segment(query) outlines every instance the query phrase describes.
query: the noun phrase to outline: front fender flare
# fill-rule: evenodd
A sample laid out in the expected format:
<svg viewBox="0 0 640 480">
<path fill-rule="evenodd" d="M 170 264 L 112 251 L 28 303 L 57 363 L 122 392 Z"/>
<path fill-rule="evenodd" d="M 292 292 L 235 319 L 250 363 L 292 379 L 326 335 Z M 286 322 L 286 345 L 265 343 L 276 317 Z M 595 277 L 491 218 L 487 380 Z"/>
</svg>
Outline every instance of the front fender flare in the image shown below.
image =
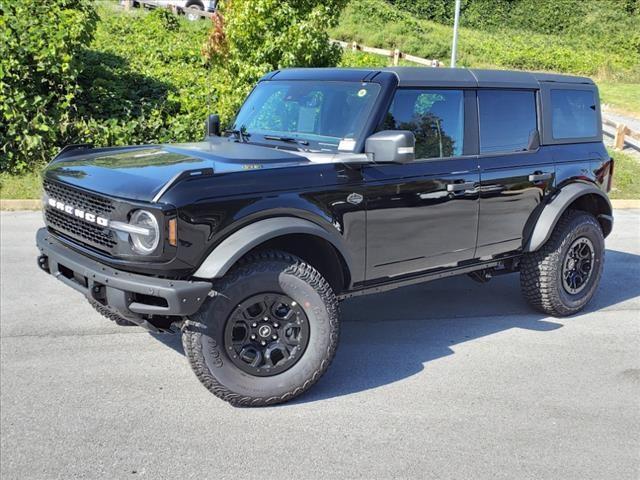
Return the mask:
<svg viewBox="0 0 640 480">
<path fill-rule="evenodd" d="M 594 212 L 603 228 L 605 237 L 611 231 L 613 219 L 612 216 L 612 207 L 607 195 L 593 185 L 581 183 L 573 183 L 562 188 L 543 208 L 536 220 L 531 233 L 526 240 L 523 246 L 523 252 L 530 252 L 538 250 L 550 237 L 559 219 L 569 206 L 581 197 L 588 195 L 595 195 L 605 206 L 604 211 Z"/>
<path fill-rule="evenodd" d="M 293 217 L 277 217 L 257 221 L 244 227 L 230 235 L 217 246 L 213 250 L 202 263 L 198 269 L 193 275 L 196 278 L 207 279 L 220 278 L 242 257 L 254 248 L 265 242 L 274 238 L 290 234 L 307 234 L 322 238 L 332 244 L 342 256 L 348 268 L 352 271 L 352 260 L 339 235 L 331 233 L 317 224 L 305 219 Z"/>
</svg>

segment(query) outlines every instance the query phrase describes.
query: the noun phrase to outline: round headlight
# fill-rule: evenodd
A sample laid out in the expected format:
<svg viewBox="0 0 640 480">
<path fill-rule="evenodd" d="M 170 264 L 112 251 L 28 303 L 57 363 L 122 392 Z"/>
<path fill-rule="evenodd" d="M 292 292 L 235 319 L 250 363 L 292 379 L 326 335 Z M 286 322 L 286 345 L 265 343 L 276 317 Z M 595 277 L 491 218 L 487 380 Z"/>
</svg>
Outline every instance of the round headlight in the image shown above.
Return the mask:
<svg viewBox="0 0 640 480">
<path fill-rule="evenodd" d="M 129 223 L 136 227 L 140 227 L 146 231 L 143 233 L 137 233 L 131 232 L 130 237 L 133 248 L 136 252 L 145 255 L 153 253 L 156 249 L 159 243 L 160 237 L 160 233 L 157 220 L 154 215 L 144 210 L 137 210 L 132 215 Z"/>
</svg>

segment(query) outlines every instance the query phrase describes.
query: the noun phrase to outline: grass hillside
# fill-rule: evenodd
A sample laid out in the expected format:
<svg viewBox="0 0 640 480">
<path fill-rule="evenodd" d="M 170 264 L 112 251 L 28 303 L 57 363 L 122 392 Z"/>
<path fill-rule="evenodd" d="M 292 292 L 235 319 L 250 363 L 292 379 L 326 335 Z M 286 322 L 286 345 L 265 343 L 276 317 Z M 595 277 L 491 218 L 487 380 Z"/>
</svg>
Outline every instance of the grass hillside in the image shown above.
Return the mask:
<svg viewBox="0 0 640 480">
<path fill-rule="evenodd" d="M 610 103 L 613 107 L 640 115 L 640 53 L 630 49 L 613 49 L 601 35 L 588 36 L 583 33 L 563 34 L 538 33 L 531 31 L 506 28 L 497 29 L 493 28 L 482 29 L 462 27 L 459 34 L 458 59 L 459 66 L 490 68 L 505 68 L 570 73 L 591 76 L 601 83 L 603 101 Z M 347 41 L 356 41 L 365 45 L 384 48 L 398 48 L 408 53 L 426 58 L 435 58 L 448 63 L 450 54 L 452 27 L 419 16 L 382 0 L 352 0 L 343 13 L 339 25 L 331 31 L 332 37 Z M 352 53 L 345 63 L 363 66 L 369 63 L 377 67 L 381 61 L 370 56 L 355 59 Z M 637 33 L 632 30 L 628 34 L 634 40 Z M 630 17 L 632 24 L 638 19 Z"/>
</svg>

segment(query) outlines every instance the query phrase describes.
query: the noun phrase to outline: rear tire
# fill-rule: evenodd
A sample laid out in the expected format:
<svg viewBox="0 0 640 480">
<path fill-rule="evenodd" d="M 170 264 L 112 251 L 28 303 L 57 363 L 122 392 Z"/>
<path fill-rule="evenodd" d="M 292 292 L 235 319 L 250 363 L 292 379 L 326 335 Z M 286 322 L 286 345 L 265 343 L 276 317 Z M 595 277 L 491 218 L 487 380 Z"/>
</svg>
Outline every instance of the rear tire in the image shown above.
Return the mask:
<svg viewBox="0 0 640 480">
<path fill-rule="evenodd" d="M 279 403 L 295 398 L 310 388 L 324 373 L 335 355 L 339 334 L 338 302 L 330 286 L 317 270 L 299 258 L 281 251 L 267 251 L 250 256 L 232 270 L 214 287 L 215 295 L 207 299 L 199 311 L 184 323 L 182 339 L 186 355 L 194 372 L 203 385 L 215 395 L 235 406 L 261 406 Z"/>
<path fill-rule="evenodd" d="M 571 315 L 583 309 L 596 292 L 604 266 L 604 239 L 602 229 L 593 215 L 583 211 L 569 210 L 562 215 L 548 241 L 538 251 L 523 255 L 520 267 L 521 290 L 528 302 L 537 309 L 549 315 L 559 317 Z"/>
</svg>

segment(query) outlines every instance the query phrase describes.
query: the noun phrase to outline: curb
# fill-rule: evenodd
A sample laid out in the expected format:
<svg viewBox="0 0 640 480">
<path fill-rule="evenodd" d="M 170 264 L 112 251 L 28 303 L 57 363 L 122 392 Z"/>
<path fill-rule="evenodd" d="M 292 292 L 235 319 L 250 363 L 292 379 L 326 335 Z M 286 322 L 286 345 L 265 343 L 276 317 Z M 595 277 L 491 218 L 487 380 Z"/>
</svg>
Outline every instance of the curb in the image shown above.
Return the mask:
<svg viewBox="0 0 640 480">
<path fill-rule="evenodd" d="M 611 202 L 613 209 L 640 209 L 640 199 L 612 199 Z"/>
<path fill-rule="evenodd" d="M 0 210 L 5 211 L 9 211 L 40 210 L 42 205 L 40 199 L 0 199 Z"/>
<path fill-rule="evenodd" d="M 0 210 L 5 211 L 26 211 L 41 210 L 41 200 L 37 199 L 0 199 Z M 614 209 L 640 209 L 640 199 L 612 199 L 611 203 Z"/>
</svg>

